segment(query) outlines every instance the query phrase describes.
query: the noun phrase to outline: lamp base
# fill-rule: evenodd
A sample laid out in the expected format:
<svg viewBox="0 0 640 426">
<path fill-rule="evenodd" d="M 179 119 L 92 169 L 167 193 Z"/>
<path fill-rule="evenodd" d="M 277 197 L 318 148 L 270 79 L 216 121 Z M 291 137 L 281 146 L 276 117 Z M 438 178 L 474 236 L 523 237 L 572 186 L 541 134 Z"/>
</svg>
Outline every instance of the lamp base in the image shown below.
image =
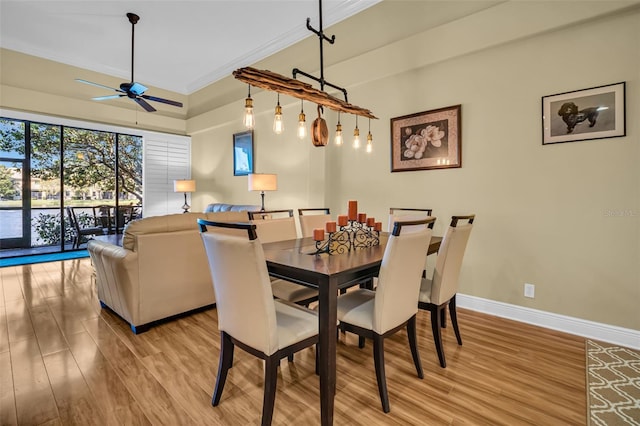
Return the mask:
<svg viewBox="0 0 640 426">
<path fill-rule="evenodd" d="M 261 191 L 261 210 L 260 210 L 261 212 L 265 211 L 265 206 L 264 201 L 265 195 L 264 191 Z"/>
<path fill-rule="evenodd" d="M 183 213 L 188 213 L 190 208 L 190 206 L 187 202 L 187 194 L 185 191 L 184 196 L 184 203 L 182 207 L 183 211 L 184 209 Z"/>
</svg>

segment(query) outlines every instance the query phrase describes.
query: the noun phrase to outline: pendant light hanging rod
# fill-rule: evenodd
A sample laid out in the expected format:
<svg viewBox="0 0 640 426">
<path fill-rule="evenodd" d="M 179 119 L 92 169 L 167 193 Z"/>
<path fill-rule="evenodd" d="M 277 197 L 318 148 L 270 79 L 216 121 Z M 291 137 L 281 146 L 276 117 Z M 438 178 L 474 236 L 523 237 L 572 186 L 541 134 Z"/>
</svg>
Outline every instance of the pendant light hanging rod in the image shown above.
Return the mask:
<svg viewBox="0 0 640 426">
<path fill-rule="evenodd" d="M 293 78 L 296 79 L 298 73 L 306 77 L 314 80 L 319 83 L 322 91 L 324 91 L 324 86 L 326 85 L 341 91 L 344 96 L 345 102 L 348 102 L 347 90 L 339 86 L 332 84 L 324 79 L 324 65 L 323 46 L 324 40 L 334 45 L 335 41 L 335 34 L 330 38 L 325 35 L 323 29 L 322 6 L 322 0 L 319 0 L 319 30 L 314 29 L 310 24 L 310 18 L 307 18 L 306 25 L 307 29 L 317 35 L 319 40 L 320 64 L 320 78 L 319 78 L 295 68 L 292 71 Z"/>
</svg>

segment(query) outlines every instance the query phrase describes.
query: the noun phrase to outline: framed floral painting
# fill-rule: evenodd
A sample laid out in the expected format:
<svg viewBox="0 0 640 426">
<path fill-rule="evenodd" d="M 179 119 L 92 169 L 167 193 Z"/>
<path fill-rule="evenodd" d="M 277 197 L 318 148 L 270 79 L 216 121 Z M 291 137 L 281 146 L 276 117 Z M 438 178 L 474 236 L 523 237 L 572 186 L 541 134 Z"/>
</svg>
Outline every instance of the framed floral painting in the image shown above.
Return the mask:
<svg viewBox="0 0 640 426">
<path fill-rule="evenodd" d="M 447 107 L 394 118 L 391 119 L 391 172 L 451 168 L 461 168 L 461 104 Z"/>
</svg>

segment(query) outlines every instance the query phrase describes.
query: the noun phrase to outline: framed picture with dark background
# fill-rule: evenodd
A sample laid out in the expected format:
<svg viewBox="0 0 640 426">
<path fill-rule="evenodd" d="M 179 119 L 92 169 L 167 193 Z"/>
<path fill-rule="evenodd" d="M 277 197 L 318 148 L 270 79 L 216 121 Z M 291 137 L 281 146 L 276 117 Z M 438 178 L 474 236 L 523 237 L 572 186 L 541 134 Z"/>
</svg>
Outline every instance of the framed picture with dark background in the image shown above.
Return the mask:
<svg viewBox="0 0 640 426">
<path fill-rule="evenodd" d="M 254 167 L 253 130 L 237 133 L 233 135 L 233 165 L 234 175 L 237 176 L 247 175 L 253 173 Z"/>
<path fill-rule="evenodd" d="M 452 168 L 461 167 L 461 104 L 394 118 L 391 119 L 391 172 Z"/>
<path fill-rule="evenodd" d="M 542 115 L 543 145 L 586 140 L 619 137 L 626 135 L 625 111 L 625 82 L 568 92 L 542 97 Z"/>
</svg>

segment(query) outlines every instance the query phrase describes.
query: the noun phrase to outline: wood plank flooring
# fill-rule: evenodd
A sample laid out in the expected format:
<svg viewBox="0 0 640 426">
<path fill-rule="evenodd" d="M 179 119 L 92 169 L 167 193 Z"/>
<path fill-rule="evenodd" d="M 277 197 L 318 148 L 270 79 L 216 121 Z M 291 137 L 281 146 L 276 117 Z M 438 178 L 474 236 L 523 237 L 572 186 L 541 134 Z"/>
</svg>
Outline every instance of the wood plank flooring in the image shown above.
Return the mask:
<svg viewBox="0 0 640 426">
<path fill-rule="evenodd" d="M 238 349 L 219 407 L 210 404 L 220 348 L 215 308 L 160 325 L 140 335 L 133 335 L 125 322 L 109 311 L 100 309 L 89 259 L 0 268 L 0 425 L 236 425 L 259 424 L 263 393 L 262 362 Z M 362 350 L 357 348 L 357 338 L 349 334 L 339 336 L 335 425 L 586 425 L 585 358 L 583 338 L 460 309 L 459 320 L 464 346 L 458 347 L 450 326 L 443 333 L 448 368 L 440 368 L 434 348 L 428 312 L 418 313 L 419 347 L 425 375 L 424 380 L 417 379 L 404 331 L 385 341 L 386 372 L 392 412 L 384 414 L 380 408 L 370 343 Z M 314 373 L 314 349 L 308 349 L 297 354 L 294 363 L 281 362 L 273 425 L 319 425 L 319 379 Z"/>
</svg>

